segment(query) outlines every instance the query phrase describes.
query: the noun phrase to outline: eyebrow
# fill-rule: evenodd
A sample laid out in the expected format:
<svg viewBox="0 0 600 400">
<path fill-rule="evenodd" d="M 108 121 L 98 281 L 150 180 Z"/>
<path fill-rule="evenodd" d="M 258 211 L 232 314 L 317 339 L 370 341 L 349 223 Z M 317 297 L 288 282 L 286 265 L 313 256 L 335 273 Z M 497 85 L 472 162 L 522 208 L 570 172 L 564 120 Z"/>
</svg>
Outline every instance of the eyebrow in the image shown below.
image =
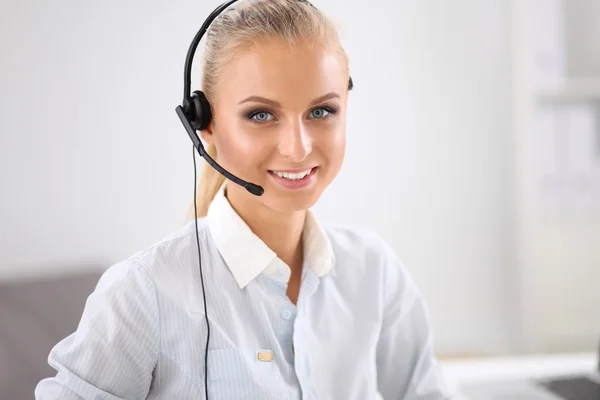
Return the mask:
<svg viewBox="0 0 600 400">
<path fill-rule="evenodd" d="M 276 108 L 281 108 L 281 104 L 279 102 L 259 96 L 251 96 L 239 102 L 239 104 L 242 104 L 253 101 L 257 102 L 261 102 Z M 340 98 L 339 94 L 335 92 L 331 92 L 314 100 L 310 104 L 310 106 L 314 105 L 329 99 L 334 98 Z"/>
</svg>

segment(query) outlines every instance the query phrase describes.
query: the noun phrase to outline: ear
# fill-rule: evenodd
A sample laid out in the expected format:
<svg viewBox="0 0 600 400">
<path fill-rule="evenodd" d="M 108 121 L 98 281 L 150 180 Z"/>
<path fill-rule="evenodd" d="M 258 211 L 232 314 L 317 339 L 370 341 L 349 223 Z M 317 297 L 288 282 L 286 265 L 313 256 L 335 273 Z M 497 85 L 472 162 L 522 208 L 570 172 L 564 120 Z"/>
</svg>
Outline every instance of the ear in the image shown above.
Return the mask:
<svg viewBox="0 0 600 400">
<path fill-rule="evenodd" d="M 213 132 L 212 127 L 213 123 L 211 122 L 206 129 L 199 131 L 198 131 L 202 140 L 203 141 L 207 144 L 213 144 L 214 140 Z"/>
</svg>

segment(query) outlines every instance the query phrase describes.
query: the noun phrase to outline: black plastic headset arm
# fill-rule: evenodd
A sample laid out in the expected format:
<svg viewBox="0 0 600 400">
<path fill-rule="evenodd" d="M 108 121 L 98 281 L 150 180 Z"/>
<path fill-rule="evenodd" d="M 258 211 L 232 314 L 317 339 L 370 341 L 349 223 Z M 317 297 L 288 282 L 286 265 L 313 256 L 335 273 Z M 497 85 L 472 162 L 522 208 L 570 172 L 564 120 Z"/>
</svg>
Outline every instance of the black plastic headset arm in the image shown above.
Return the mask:
<svg viewBox="0 0 600 400">
<path fill-rule="evenodd" d="M 246 188 L 246 190 L 255 195 L 260 196 L 264 193 L 264 189 L 260 186 L 248 182 L 233 175 L 222 167 L 206 152 L 200 139 L 189 122 L 181 105 L 176 107 L 176 112 L 185 128 L 195 147 L 200 155 L 214 168 L 220 173 L 230 180 Z"/>
</svg>

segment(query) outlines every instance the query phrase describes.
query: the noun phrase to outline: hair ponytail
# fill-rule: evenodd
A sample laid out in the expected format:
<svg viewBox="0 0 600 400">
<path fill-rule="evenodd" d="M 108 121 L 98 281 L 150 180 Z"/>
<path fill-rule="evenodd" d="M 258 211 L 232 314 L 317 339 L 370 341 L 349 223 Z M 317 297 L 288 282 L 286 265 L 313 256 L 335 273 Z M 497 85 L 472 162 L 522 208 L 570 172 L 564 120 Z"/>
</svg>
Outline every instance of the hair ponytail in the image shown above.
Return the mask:
<svg viewBox="0 0 600 400">
<path fill-rule="evenodd" d="M 208 163 L 204 162 L 202 171 L 199 182 L 199 186 L 196 192 L 197 212 L 196 218 L 198 218 L 206 216 L 210 205 L 226 178 L 213 168 Z M 216 148 L 213 144 L 205 146 L 206 151 L 210 157 L 216 160 L 217 159 Z M 194 204 L 192 204 L 188 212 L 187 220 L 194 220 Z"/>
</svg>

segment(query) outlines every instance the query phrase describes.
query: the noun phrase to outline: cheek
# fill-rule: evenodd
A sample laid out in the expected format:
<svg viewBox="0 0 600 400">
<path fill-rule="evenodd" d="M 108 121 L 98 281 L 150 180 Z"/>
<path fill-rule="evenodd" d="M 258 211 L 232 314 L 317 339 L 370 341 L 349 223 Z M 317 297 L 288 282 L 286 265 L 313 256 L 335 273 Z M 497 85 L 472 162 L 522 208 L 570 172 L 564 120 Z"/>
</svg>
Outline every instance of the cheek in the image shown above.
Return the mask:
<svg viewBox="0 0 600 400">
<path fill-rule="evenodd" d="M 263 160 L 267 158 L 268 147 L 266 143 L 256 134 L 243 129 L 242 127 L 233 124 L 224 129 L 220 130 L 217 146 L 219 160 L 225 168 L 238 172 L 246 172 L 260 167 Z"/>
<path fill-rule="evenodd" d="M 329 140 L 327 141 L 326 146 L 325 153 L 332 168 L 337 171 L 341 166 L 345 155 L 346 145 L 346 136 L 345 129 L 341 128 L 329 136 Z"/>
</svg>

